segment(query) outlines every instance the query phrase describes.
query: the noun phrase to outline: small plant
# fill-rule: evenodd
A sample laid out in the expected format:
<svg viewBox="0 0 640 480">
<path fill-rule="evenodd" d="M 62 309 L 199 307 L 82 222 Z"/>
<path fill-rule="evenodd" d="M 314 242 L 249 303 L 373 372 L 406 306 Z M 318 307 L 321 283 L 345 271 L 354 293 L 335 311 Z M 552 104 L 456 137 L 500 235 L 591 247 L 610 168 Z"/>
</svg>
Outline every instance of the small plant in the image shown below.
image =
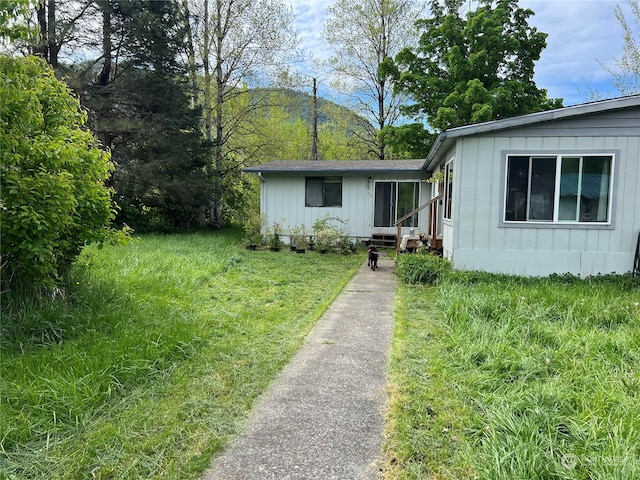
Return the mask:
<svg viewBox="0 0 640 480">
<path fill-rule="evenodd" d="M 254 247 L 263 243 L 264 239 L 263 231 L 266 224 L 266 219 L 264 213 L 259 215 L 254 215 L 248 218 L 243 225 L 243 243 L 248 247 Z"/>
<path fill-rule="evenodd" d="M 326 228 L 314 233 L 314 236 L 317 249 L 322 252 L 326 252 L 334 248 L 341 237 L 341 233 L 337 230 L 332 228 Z"/>
<path fill-rule="evenodd" d="M 443 182 L 444 180 L 445 170 L 441 170 L 433 174 L 430 178 L 426 180 L 427 183 L 434 184 L 438 184 Z"/>
<path fill-rule="evenodd" d="M 300 251 L 306 249 L 308 242 L 308 234 L 304 225 L 298 225 L 291 231 L 290 236 L 290 243 L 296 250 Z"/>
<path fill-rule="evenodd" d="M 284 246 L 284 242 L 282 240 L 282 236 L 284 232 L 281 223 L 274 222 L 273 226 L 267 230 L 267 243 L 269 247 L 272 251 L 278 251 Z"/>
<path fill-rule="evenodd" d="M 338 249 L 341 254 L 346 255 L 352 254 L 356 252 L 356 247 L 349 237 L 345 235 L 340 235 L 342 236 L 338 239 L 337 246 Z"/>
<path fill-rule="evenodd" d="M 314 236 L 310 236 L 309 235 L 307 244 L 309 249 L 310 250 L 314 251 L 316 247 L 315 240 L 313 237 Z"/>
</svg>

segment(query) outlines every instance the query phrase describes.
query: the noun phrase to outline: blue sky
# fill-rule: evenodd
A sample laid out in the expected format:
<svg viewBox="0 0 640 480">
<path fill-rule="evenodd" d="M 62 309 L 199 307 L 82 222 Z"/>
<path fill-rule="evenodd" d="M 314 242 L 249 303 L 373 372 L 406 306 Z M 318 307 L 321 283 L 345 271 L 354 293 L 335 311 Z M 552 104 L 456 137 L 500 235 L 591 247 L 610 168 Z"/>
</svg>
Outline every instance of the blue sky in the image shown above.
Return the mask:
<svg viewBox="0 0 640 480">
<path fill-rule="evenodd" d="M 529 19 L 529 24 L 548 34 L 547 46 L 536 66 L 535 79 L 538 87 L 546 89 L 551 98 L 563 97 L 565 106 L 573 105 L 590 101 L 590 89 L 596 90 L 605 98 L 616 95 L 615 89 L 611 85 L 609 75 L 602 67 L 599 62 L 609 65 L 622 53 L 622 31 L 615 17 L 615 6 L 620 5 L 630 21 L 632 17 L 626 0 L 519 0 L 522 7 L 532 9 L 536 14 Z M 320 37 L 326 15 L 326 9 L 334 0 L 283 0 L 292 6 L 296 15 L 297 29 L 302 43 L 301 47 L 318 58 L 326 58 L 327 50 Z M 470 0 L 474 6 L 477 1 Z"/>
</svg>

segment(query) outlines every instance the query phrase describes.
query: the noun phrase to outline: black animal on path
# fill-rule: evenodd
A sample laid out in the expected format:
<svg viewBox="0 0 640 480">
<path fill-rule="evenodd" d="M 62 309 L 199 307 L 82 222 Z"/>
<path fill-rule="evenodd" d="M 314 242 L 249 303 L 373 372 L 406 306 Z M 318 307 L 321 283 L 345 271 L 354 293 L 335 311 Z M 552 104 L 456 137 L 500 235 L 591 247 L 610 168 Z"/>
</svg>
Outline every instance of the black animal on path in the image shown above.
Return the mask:
<svg viewBox="0 0 640 480">
<path fill-rule="evenodd" d="M 377 267 L 377 265 L 379 253 L 376 246 L 371 244 L 368 248 L 368 263 L 367 265 L 371 267 L 371 269 L 375 271 Z"/>
</svg>

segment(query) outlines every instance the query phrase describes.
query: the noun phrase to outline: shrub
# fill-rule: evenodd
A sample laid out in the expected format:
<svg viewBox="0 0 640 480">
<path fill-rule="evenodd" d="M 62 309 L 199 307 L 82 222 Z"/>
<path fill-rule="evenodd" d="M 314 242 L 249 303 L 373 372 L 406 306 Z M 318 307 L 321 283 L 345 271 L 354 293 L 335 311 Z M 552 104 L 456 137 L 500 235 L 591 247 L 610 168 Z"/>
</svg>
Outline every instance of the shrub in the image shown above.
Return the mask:
<svg viewBox="0 0 640 480">
<path fill-rule="evenodd" d="M 451 263 L 447 260 L 430 253 L 421 254 L 405 254 L 398 257 L 396 261 L 396 272 L 403 282 L 413 284 L 425 284 L 430 285 L 437 284 L 451 269 Z"/>
<path fill-rule="evenodd" d="M 346 224 L 346 221 L 337 217 L 333 217 L 327 214 L 314 222 L 312 229 L 315 244 L 319 250 L 326 251 L 334 248 L 338 248 L 342 238 L 344 235 L 340 228 L 335 225 L 335 223 Z"/>
<path fill-rule="evenodd" d="M 17 59 L 0 55 L 0 211 L 0 229 L 2 236 L 2 283 L 7 286 L 53 287 L 57 285 L 63 272 L 70 266 L 86 243 L 106 241 L 118 234 L 108 226 L 115 212 L 112 202 L 112 191 L 104 185 L 113 168 L 108 153 L 99 149 L 94 138 L 84 127 L 87 116 L 66 85 L 58 80 L 42 60 L 32 57 Z"/>
</svg>

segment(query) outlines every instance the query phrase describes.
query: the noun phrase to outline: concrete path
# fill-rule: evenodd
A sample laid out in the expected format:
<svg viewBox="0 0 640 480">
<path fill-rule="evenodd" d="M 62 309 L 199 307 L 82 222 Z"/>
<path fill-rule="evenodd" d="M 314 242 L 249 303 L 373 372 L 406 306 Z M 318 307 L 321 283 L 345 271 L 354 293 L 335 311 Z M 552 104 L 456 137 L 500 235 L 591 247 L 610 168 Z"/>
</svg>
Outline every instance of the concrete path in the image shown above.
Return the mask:
<svg viewBox="0 0 640 480">
<path fill-rule="evenodd" d="M 394 260 L 381 256 L 378 270 L 372 271 L 364 264 L 361 270 L 344 289 L 319 320 L 303 346 L 260 400 L 250 418 L 243 434 L 220 456 L 214 459 L 211 469 L 204 473 L 203 480 L 332 480 L 368 480 L 377 478 L 380 472 L 382 436 L 386 395 L 388 354 L 392 335 L 396 277 L 393 273 Z"/>
</svg>

